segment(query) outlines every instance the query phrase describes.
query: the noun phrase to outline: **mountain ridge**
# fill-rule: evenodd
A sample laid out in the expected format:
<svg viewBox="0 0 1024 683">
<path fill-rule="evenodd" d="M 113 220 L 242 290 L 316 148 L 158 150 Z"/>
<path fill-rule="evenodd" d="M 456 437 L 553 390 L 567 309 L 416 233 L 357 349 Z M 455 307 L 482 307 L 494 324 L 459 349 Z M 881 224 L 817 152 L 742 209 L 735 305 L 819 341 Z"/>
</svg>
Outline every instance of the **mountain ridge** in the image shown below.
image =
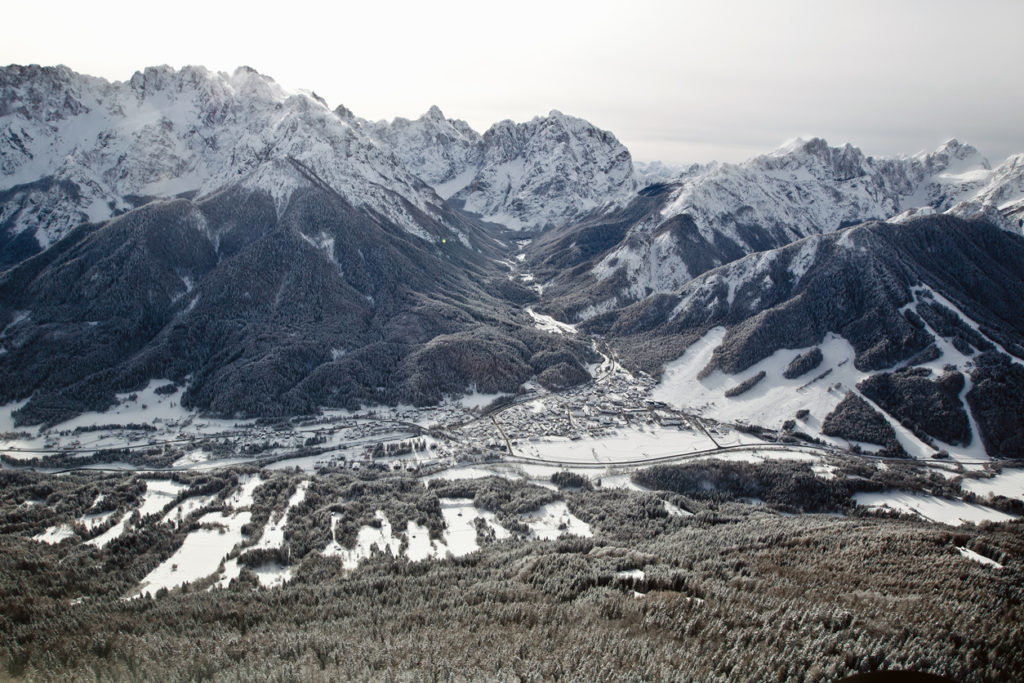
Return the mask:
<svg viewBox="0 0 1024 683">
<path fill-rule="evenodd" d="M 869 220 L 904 219 L 943 212 L 966 218 L 983 218 L 1013 232 L 1021 232 L 1018 204 L 1024 208 L 1024 177 L 1019 157 L 1012 157 L 994 170 L 975 148 L 951 140 L 932 153 L 905 157 L 874 159 L 849 144 L 834 148 L 818 137 L 809 141 L 797 140 L 741 164 L 713 164 L 690 168 L 681 178 L 648 186 L 627 206 L 549 231 L 529 247 L 529 260 L 553 300 L 548 305 L 552 314 L 577 322 L 657 293 L 670 292 L 703 272 L 751 253 L 777 248 L 810 235 L 830 232 Z M 593 243 L 595 247 L 572 254 L 567 246 Z M 604 235 L 596 244 L 591 235 Z"/>
</svg>

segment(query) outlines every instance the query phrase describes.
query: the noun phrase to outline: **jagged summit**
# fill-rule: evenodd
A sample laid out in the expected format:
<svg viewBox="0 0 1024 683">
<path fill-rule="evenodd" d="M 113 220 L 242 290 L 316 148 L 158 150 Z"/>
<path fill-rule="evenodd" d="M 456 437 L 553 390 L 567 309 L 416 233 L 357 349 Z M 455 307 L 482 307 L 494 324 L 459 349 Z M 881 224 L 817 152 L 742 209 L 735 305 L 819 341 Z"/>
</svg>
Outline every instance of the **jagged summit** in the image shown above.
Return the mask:
<svg viewBox="0 0 1024 683">
<path fill-rule="evenodd" d="M 639 187 L 628 151 L 610 132 L 600 130 L 584 120 L 553 110 L 546 116 L 538 116 L 523 124 L 503 119 L 480 135 L 464 121 L 446 118 L 435 105 L 427 113 L 413 121 L 397 117 L 392 122 L 364 123 L 364 128 L 389 147 L 405 166 L 434 188 L 441 197 L 450 198 L 467 211 L 488 221 L 516 230 L 540 228 L 567 222 L 601 206 L 624 204 Z"/>
<path fill-rule="evenodd" d="M 439 198 L 357 127 L 329 110 L 323 100 L 308 93 L 287 91 L 270 78 L 244 66 L 231 74 L 211 72 L 202 67 L 171 68 L 163 65 L 136 72 L 128 82 L 112 82 L 78 75 L 68 69 L 7 68 L 0 77 L 3 101 L 19 105 L 6 108 L 0 117 L 2 155 L 0 190 L 7 190 L 3 225 L 11 238 L 30 230 L 41 248 L 55 241 L 78 222 L 104 220 L 137 204 L 143 198 L 182 195 L 202 196 L 239 182 L 256 183 L 277 199 L 279 211 L 289 199 L 289 179 L 274 177 L 269 162 L 295 158 L 355 205 L 368 207 L 416 234 L 426 234 L 411 210 L 438 217 L 441 213 Z"/>
</svg>

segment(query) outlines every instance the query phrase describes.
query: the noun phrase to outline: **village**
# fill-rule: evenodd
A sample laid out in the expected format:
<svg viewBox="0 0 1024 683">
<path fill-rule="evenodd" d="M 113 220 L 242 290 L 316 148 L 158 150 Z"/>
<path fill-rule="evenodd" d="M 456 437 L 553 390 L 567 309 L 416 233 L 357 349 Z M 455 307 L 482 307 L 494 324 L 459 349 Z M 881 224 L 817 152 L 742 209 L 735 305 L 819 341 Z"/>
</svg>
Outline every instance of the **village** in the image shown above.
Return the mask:
<svg viewBox="0 0 1024 683">
<path fill-rule="evenodd" d="M 516 395 L 466 395 L 430 407 L 374 407 L 356 411 L 325 410 L 323 414 L 276 420 L 230 420 L 206 418 L 181 407 L 179 392 L 170 392 L 157 380 L 141 391 L 119 397 L 119 404 L 110 411 L 83 415 L 51 428 L 19 429 L 10 424 L 2 426 L 0 453 L 6 466 L 30 465 L 38 469 L 55 471 L 80 468 L 160 470 L 197 469 L 248 463 L 310 471 L 327 468 L 401 470 L 429 475 L 450 468 L 505 459 L 585 466 L 636 461 L 707 451 L 731 445 L 764 443 L 761 439 L 671 408 L 649 397 L 656 382 L 646 374 L 631 374 L 606 356 L 604 363 L 592 367 L 593 382 L 554 393 L 530 382 Z M 0 421 L 10 422 L 9 412 L 2 412 Z"/>
</svg>

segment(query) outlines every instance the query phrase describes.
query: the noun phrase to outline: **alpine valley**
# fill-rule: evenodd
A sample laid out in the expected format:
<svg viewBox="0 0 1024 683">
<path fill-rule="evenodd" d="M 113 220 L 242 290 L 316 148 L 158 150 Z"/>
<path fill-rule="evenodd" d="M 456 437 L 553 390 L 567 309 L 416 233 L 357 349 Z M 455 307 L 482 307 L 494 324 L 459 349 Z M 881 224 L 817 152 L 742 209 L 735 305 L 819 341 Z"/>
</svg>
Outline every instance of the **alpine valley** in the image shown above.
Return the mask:
<svg viewBox="0 0 1024 683">
<path fill-rule="evenodd" d="M 1024 414 L 1024 153 L 993 166 L 971 145 L 951 139 L 934 151 L 881 159 L 818 139 L 797 139 L 742 163 L 638 164 L 613 134 L 560 111 L 479 131 L 433 107 L 417 120 L 371 121 L 242 66 L 231 74 L 154 66 L 114 84 L 61 67 L 11 66 L 0 69 L 0 459 L 0 632 L 11 635 L 0 656 L 11 676 L 149 678 L 168 652 L 203 652 L 163 671 L 172 679 L 261 677 L 263 655 L 301 679 L 462 677 L 470 679 L 657 679 L 824 680 L 884 668 L 911 668 L 966 680 L 1009 680 L 1024 672 L 1023 614 Z M 185 635 L 198 624 L 221 640 L 216 653 Z M 886 579 L 886 567 L 904 562 L 909 585 Z M 754 661 L 732 661 L 740 637 Z M 78 625 L 49 632 L 43 624 L 68 618 Z M 270 615 L 277 599 L 295 618 Z M 346 630 L 344 643 L 321 634 Z M 455 598 L 435 586 L 460 586 Z"/>
</svg>

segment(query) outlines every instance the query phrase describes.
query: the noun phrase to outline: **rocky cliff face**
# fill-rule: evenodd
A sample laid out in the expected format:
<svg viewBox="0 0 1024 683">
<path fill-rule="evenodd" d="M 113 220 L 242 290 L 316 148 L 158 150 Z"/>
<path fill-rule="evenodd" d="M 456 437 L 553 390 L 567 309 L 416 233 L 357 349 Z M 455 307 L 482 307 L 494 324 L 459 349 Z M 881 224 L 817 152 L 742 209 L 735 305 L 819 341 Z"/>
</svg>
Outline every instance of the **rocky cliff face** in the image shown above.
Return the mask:
<svg viewBox="0 0 1024 683">
<path fill-rule="evenodd" d="M 468 212 L 512 230 L 530 230 L 560 225 L 598 209 L 623 205 L 639 188 L 629 152 L 609 131 L 604 131 L 583 120 L 554 111 L 525 123 L 497 122 L 480 137 L 462 121 L 446 119 L 436 107 L 414 122 L 399 118 L 390 123 L 364 124 L 364 128 L 388 145 L 408 169 L 433 187 L 442 197 L 449 197 Z"/>
</svg>

